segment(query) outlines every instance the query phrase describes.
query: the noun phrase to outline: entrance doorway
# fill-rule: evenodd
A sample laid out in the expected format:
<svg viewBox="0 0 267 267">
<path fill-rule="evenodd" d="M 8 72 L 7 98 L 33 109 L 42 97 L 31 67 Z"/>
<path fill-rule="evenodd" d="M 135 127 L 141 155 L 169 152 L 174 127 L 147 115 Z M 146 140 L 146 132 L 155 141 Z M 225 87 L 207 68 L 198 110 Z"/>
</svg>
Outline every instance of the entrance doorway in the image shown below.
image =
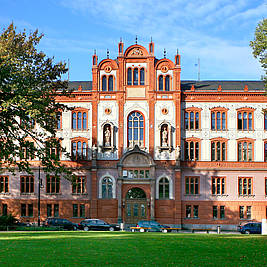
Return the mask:
<svg viewBox="0 0 267 267">
<path fill-rule="evenodd" d="M 127 192 L 125 204 L 125 222 L 131 224 L 136 224 L 139 220 L 146 219 L 147 217 L 147 200 L 145 192 L 142 189 L 138 188 L 132 188 Z"/>
</svg>

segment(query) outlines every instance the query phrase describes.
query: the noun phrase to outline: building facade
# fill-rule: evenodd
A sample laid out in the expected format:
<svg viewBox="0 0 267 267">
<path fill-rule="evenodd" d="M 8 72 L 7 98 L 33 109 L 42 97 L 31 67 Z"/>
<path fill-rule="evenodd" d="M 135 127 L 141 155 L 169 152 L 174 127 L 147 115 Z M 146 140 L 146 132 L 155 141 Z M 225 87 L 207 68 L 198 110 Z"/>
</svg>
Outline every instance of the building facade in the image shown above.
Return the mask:
<svg viewBox="0 0 267 267">
<path fill-rule="evenodd" d="M 154 43 L 150 41 L 148 49 L 136 43 L 124 50 L 124 43 L 118 42 L 118 56 L 115 60 L 107 58 L 99 62 L 96 54 L 92 57 L 92 82 L 70 82 L 69 87 L 74 90 L 70 99 L 59 95 L 56 100 L 72 107 L 71 111 L 63 112 L 59 118 L 57 136 L 62 139 L 62 144 L 71 155 L 71 159 L 61 155 L 61 161 L 71 167 L 77 179 L 73 181 L 47 176 L 41 172 L 40 207 L 41 220 L 51 217 L 64 217 L 76 222 L 80 221 L 84 218 L 100 218 L 112 223 L 121 222 L 133 224 L 142 219 L 154 219 L 162 223 L 185 228 L 212 228 L 220 225 L 225 229 L 235 229 L 238 224 L 247 221 L 260 221 L 267 216 L 267 112 L 267 100 L 262 82 L 244 81 L 181 81 L 180 76 L 181 71 L 180 54 L 175 55 L 174 62 L 167 58 L 157 59 L 154 55 Z M 10 213 L 26 221 L 37 221 L 38 213 L 38 162 L 33 160 L 35 176 L 19 173 L 14 176 L 10 173 L 0 176 L 0 210 L 2 214 Z"/>
</svg>

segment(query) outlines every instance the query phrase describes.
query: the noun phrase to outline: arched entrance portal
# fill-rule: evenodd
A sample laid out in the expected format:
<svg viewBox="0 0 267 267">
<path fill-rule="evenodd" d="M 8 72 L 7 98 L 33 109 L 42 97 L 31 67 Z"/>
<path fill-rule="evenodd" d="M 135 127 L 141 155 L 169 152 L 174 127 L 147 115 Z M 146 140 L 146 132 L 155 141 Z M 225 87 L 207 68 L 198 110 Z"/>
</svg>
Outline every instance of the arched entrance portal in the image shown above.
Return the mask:
<svg viewBox="0 0 267 267">
<path fill-rule="evenodd" d="M 129 190 L 126 195 L 125 212 L 125 221 L 126 223 L 135 224 L 140 220 L 148 218 L 147 217 L 147 200 L 145 192 L 141 189 L 136 187 Z"/>
</svg>

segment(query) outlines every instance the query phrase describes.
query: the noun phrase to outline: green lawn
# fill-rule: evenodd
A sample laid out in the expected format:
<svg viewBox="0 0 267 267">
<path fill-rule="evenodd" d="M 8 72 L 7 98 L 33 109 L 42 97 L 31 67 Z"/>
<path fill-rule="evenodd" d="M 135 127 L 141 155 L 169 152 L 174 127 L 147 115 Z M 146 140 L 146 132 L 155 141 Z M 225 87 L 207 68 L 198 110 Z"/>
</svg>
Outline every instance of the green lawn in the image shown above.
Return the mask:
<svg viewBox="0 0 267 267">
<path fill-rule="evenodd" d="M 108 265 L 113 266 L 267 266 L 267 236 L 255 235 L 237 235 L 191 234 L 136 233 L 126 232 L 88 232 L 78 231 L 75 232 L 0 232 L 0 266 L 104 266 Z"/>
</svg>

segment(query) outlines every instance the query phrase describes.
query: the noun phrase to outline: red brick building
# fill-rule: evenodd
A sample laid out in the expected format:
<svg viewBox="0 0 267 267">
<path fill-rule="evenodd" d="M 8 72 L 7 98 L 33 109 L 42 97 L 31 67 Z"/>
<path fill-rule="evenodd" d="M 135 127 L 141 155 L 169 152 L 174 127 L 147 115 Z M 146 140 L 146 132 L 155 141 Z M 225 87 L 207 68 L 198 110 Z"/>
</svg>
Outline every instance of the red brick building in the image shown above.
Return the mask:
<svg viewBox="0 0 267 267">
<path fill-rule="evenodd" d="M 92 74 L 92 82 L 70 82 L 69 87 L 74 89 L 72 99 L 59 96 L 57 100 L 75 109 L 63 113 L 58 124 L 58 137 L 62 139 L 62 145 L 73 155 L 71 160 L 62 155 L 62 161 L 72 167 L 77 180 L 73 183 L 63 178 L 59 180 L 41 174 L 41 220 L 54 216 L 67 218 L 77 222 L 85 218 L 100 218 L 110 222 L 123 222 L 132 224 L 141 219 L 154 219 L 162 223 L 187 228 L 205 227 L 210 228 L 220 225 L 226 229 L 236 229 L 236 225 L 245 221 L 259 221 L 267 215 L 267 114 L 263 112 L 267 107 L 263 83 L 258 81 L 180 81 L 181 61 L 179 53 L 172 60 L 166 58 L 158 59 L 154 56 L 154 42 L 149 43 L 148 49 L 138 44 L 133 45 L 124 50 L 124 45 L 121 41 L 118 45 L 118 56 L 115 60 L 107 58 L 99 62 L 97 55 L 93 55 Z M 8 173 L 0 177 L 0 213 L 11 213 L 24 220 L 37 221 L 38 168 L 33 177 L 20 173 L 13 175 Z M 33 161 L 33 166 L 38 166 L 38 161 Z"/>
</svg>

